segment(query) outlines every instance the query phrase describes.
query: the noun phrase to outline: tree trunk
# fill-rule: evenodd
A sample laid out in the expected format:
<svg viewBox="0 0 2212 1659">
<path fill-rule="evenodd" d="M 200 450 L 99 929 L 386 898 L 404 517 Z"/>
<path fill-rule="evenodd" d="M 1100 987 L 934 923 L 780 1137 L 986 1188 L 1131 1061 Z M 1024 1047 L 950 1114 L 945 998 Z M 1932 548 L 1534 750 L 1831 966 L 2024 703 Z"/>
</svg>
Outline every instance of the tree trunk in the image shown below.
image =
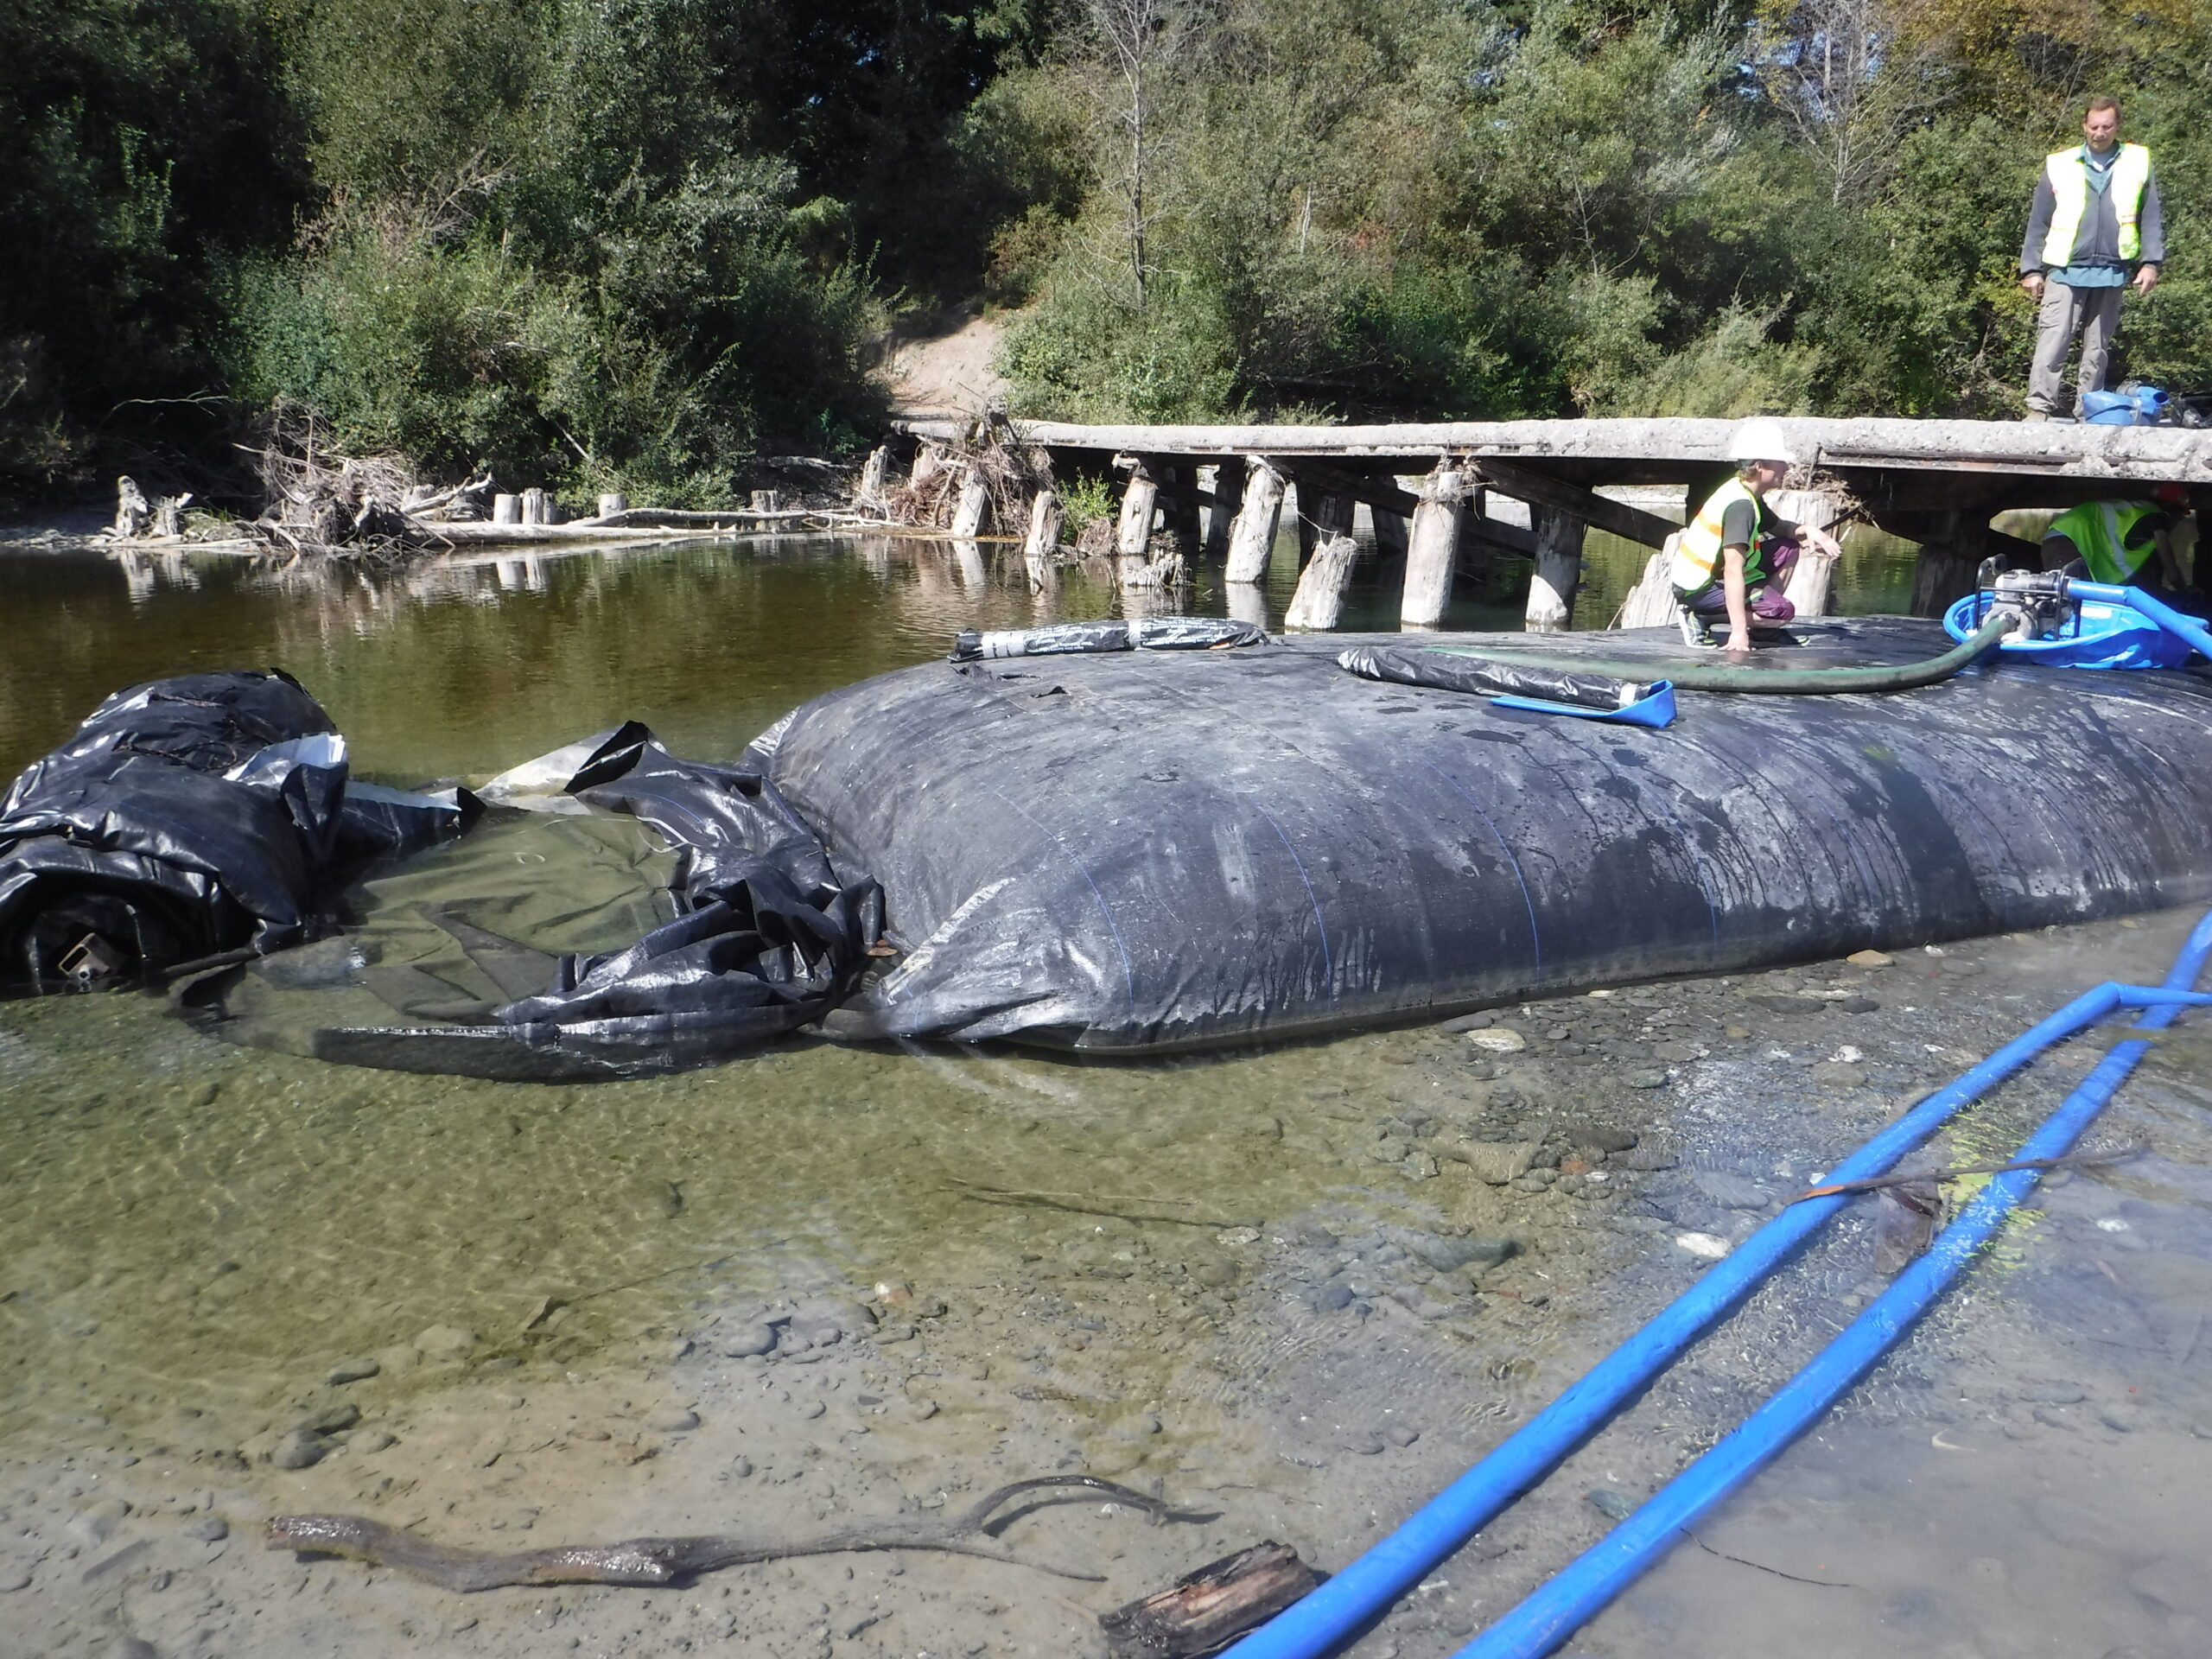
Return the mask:
<svg viewBox="0 0 2212 1659">
<path fill-rule="evenodd" d="M 1348 583 L 1357 545 L 1351 537 L 1339 534 L 1320 543 L 1301 575 L 1294 598 L 1283 620 L 1286 630 L 1326 631 L 1336 628 L 1342 614 L 1344 589 Z"/>
<path fill-rule="evenodd" d="M 1141 461 L 1133 467 L 1122 501 L 1115 549 L 1120 566 L 1120 577 L 1122 586 L 1142 586 L 1140 574 L 1148 563 L 1148 550 L 1157 495 L 1157 483 Z"/>
<path fill-rule="evenodd" d="M 118 478 L 118 509 L 111 533 L 118 537 L 135 538 L 145 534 L 150 517 L 150 505 L 142 489 L 134 480 L 126 475 Z"/>
<path fill-rule="evenodd" d="M 1033 590 L 1046 591 L 1057 582 L 1057 556 L 1065 512 L 1059 497 L 1051 490 L 1039 491 L 1033 499 L 1024 556 L 1027 573 Z"/>
<path fill-rule="evenodd" d="M 1465 511 L 1465 475 L 1440 461 L 1421 492 L 1421 499 L 1413 517 L 1402 594 L 1401 626 L 1425 631 L 1439 626 L 1449 601 Z"/>
<path fill-rule="evenodd" d="M 891 453 L 887 446 L 879 446 L 871 452 L 862 469 L 854 498 L 855 508 L 861 511 L 880 511 L 884 504 Z"/>
<path fill-rule="evenodd" d="M 966 469 L 962 481 L 957 505 L 950 528 L 954 537 L 974 537 L 982 531 L 989 503 L 988 487 L 973 466 Z"/>
<path fill-rule="evenodd" d="M 1243 483 L 1243 498 L 1230 536 L 1225 580 L 1230 583 L 1258 583 L 1265 578 L 1277 531 L 1287 480 L 1263 458 L 1251 457 Z"/>
<path fill-rule="evenodd" d="M 1560 632 L 1570 627 L 1586 527 L 1584 522 L 1557 508 L 1531 505 L 1531 519 L 1537 538 L 1537 556 L 1526 607 L 1524 626 L 1528 632 Z"/>
</svg>

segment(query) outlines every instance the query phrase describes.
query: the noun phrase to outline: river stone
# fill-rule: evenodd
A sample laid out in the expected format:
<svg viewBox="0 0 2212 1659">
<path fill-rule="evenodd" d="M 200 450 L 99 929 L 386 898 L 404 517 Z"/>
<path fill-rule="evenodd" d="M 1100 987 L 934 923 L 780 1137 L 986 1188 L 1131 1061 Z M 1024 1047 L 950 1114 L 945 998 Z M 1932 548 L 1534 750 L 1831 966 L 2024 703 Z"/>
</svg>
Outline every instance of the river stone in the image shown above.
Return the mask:
<svg viewBox="0 0 2212 1659">
<path fill-rule="evenodd" d="M 652 1432 L 669 1433 L 684 1433 L 698 1428 L 701 1420 L 696 1412 L 687 1408 L 671 1408 L 653 1414 L 645 1420 L 645 1427 Z"/>
<path fill-rule="evenodd" d="M 0 1593 L 10 1593 L 28 1588 L 33 1581 L 33 1574 L 29 1569 L 18 1564 L 0 1565 Z"/>
<path fill-rule="evenodd" d="M 1420 1439 L 1420 1431 L 1407 1425 L 1394 1425 L 1383 1430 L 1383 1437 L 1393 1446 L 1402 1449 L 1411 1446 Z"/>
<path fill-rule="evenodd" d="M 1160 1418 L 1149 1413 L 1138 1412 L 1123 1416 L 1109 1426 L 1109 1432 L 1115 1440 L 1130 1442 L 1140 1442 L 1160 1433 L 1162 1426 Z"/>
<path fill-rule="evenodd" d="M 1322 1287 L 1316 1296 L 1316 1310 L 1325 1313 L 1341 1311 L 1354 1300 L 1353 1294 L 1348 1286 L 1339 1283 L 1332 1283 Z"/>
<path fill-rule="evenodd" d="M 327 1435 L 340 1433 L 353 1427 L 361 1420 L 361 1411 L 358 1405 L 349 1401 L 338 1402 L 322 1408 L 300 1421 L 295 1427 L 301 1431 L 314 1434 Z"/>
<path fill-rule="evenodd" d="M 476 1346 L 479 1339 L 475 1333 L 464 1328 L 442 1324 L 428 1327 L 415 1338 L 413 1346 L 432 1360 L 461 1358 Z"/>
<path fill-rule="evenodd" d="M 1586 1493 L 1586 1500 L 1610 1520 L 1617 1523 L 1626 1520 L 1637 1506 L 1634 1498 L 1625 1492 L 1608 1487 L 1593 1488 Z"/>
<path fill-rule="evenodd" d="M 209 1516 L 190 1523 L 185 1529 L 188 1535 L 197 1541 L 207 1543 L 219 1542 L 227 1538 L 229 1532 L 228 1524 L 221 1516 Z"/>
<path fill-rule="evenodd" d="M 2086 1390 L 2078 1385 L 2063 1382 L 2055 1382 L 2033 1386 L 2023 1390 L 2018 1397 L 2023 1403 L 2062 1406 L 2082 1403 L 2088 1398 Z"/>
<path fill-rule="evenodd" d="M 416 1368 L 423 1361 L 422 1351 L 410 1344 L 400 1344 L 378 1351 L 372 1357 L 378 1363 L 380 1375 L 404 1376 Z"/>
<path fill-rule="evenodd" d="M 1879 968 L 1892 965 L 1894 958 L 1880 951 L 1870 949 L 1854 952 L 1845 959 L 1853 965 L 1866 968 Z"/>
<path fill-rule="evenodd" d="M 767 1355 L 774 1347 L 777 1340 L 775 1330 L 767 1324 L 756 1322 L 737 1327 L 721 1340 L 720 1350 L 724 1356 L 734 1358 L 751 1357 Z"/>
<path fill-rule="evenodd" d="M 1638 1135 L 1627 1130 L 1604 1126 L 1587 1120 L 1569 1120 L 1561 1125 L 1561 1131 L 1572 1144 L 1579 1147 L 1595 1149 L 1609 1155 L 1630 1151 L 1638 1146 Z"/>
<path fill-rule="evenodd" d="M 1837 1000 L 1832 1006 L 1842 1012 L 1856 1014 L 1872 1014 L 1878 1011 L 1881 1005 L 1877 1000 L 1862 996 L 1852 996 Z"/>
<path fill-rule="evenodd" d="M 1462 1034 L 1486 1028 L 1494 1024 L 1497 1017 L 1495 1011 L 1484 1010 L 1456 1017 L 1442 1023 L 1441 1031 L 1450 1034 Z"/>
<path fill-rule="evenodd" d="M 158 1649 L 151 1643 L 136 1637 L 124 1636 L 103 1650 L 103 1659 L 162 1659 Z"/>
<path fill-rule="evenodd" d="M 1694 1185 L 1710 1199 L 1725 1208 L 1753 1210 L 1762 1208 L 1772 1199 L 1770 1189 L 1758 1181 L 1721 1170 L 1697 1170 L 1691 1175 Z"/>
<path fill-rule="evenodd" d="M 1510 1027 L 1496 1027 L 1469 1033 L 1469 1042 L 1474 1047 L 1491 1053 L 1510 1053 L 1522 1052 L 1527 1047 L 1526 1039 L 1518 1032 Z"/>
<path fill-rule="evenodd" d="M 1641 1070 L 1630 1072 L 1625 1079 L 1630 1087 L 1643 1090 L 1653 1090 L 1664 1086 L 1669 1080 L 1668 1072 L 1659 1070 Z"/>
<path fill-rule="evenodd" d="M 380 1374 L 382 1368 L 379 1361 L 373 1357 L 363 1356 L 342 1360 L 327 1373 L 326 1380 L 329 1385 L 338 1386 L 376 1377 Z"/>
<path fill-rule="evenodd" d="M 295 1471 L 309 1467 L 322 1460 L 332 1448 L 329 1442 L 306 1430 L 294 1429 L 277 1442 L 270 1459 L 279 1469 Z"/>
<path fill-rule="evenodd" d="M 1491 1185 L 1503 1185 L 1528 1173 L 1541 1148 L 1536 1141 L 1495 1142 L 1464 1141 L 1446 1149 L 1446 1155 L 1466 1165 L 1478 1179 Z"/>
<path fill-rule="evenodd" d="M 1655 1045 L 1652 1051 L 1653 1058 L 1668 1063 L 1687 1063 L 1701 1058 L 1700 1051 L 1692 1044 L 1678 1041 L 1663 1041 Z"/>
<path fill-rule="evenodd" d="M 873 1331 L 876 1322 L 874 1314 L 860 1303 L 840 1299 L 825 1299 L 802 1304 L 791 1315 L 787 1325 L 791 1332 L 817 1344 L 825 1345 Z"/>
<path fill-rule="evenodd" d="M 66 1529 L 70 1536 L 86 1545 L 95 1547 L 104 1543 L 112 1535 L 120 1522 L 130 1513 L 130 1506 L 121 1498 L 108 1498 L 92 1503 L 71 1520 Z"/>
</svg>

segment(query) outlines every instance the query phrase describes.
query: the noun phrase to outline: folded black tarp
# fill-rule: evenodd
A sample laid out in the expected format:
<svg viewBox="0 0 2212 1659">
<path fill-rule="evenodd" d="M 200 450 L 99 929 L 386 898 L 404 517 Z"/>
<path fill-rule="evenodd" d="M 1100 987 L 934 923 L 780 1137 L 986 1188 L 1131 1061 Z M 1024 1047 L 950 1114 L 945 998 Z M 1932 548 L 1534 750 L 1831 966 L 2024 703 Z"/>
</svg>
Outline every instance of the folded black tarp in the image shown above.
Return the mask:
<svg viewBox="0 0 2212 1659">
<path fill-rule="evenodd" d="M 1740 969 L 2202 901 L 2212 891 L 2212 685 L 2177 671 L 2070 671 L 1995 662 L 1904 695 L 1772 698 L 1697 696 L 1665 731 L 1499 709 L 1459 691 L 1356 677 L 1335 662 L 1346 648 L 1416 649 L 1404 635 L 1292 639 L 1265 651 L 1084 656 L 918 667 L 864 682 L 810 702 L 769 734 L 768 775 L 844 864 L 883 881 L 899 964 L 835 1015 L 833 1028 L 856 1035 L 996 1039 L 1122 1052 L 1197 1046 L 1357 1026 L 1636 978 Z M 1942 647 L 1935 624 L 1872 619 L 1805 626 L 1808 646 L 1764 654 L 1796 667 L 1915 662 Z M 1654 679 L 1686 654 L 1671 632 L 1545 636 L 1542 651 L 1649 660 Z M 1437 637 L 1510 664 L 1514 636 Z"/>
<path fill-rule="evenodd" d="M 334 925 L 329 909 L 347 875 L 376 857 L 404 853 L 462 827 L 467 804 L 349 783 L 345 746 L 321 707 L 289 676 L 273 671 L 207 673 L 156 681 L 115 694 L 99 706 L 69 741 L 22 772 L 0 803 L 0 982 L 42 989 L 80 988 L 232 950 L 276 950 L 317 937 Z"/>
<path fill-rule="evenodd" d="M 869 877 L 841 878 L 815 836 L 757 771 L 676 759 L 634 721 L 598 739 L 562 788 L 594 809 L 631 816 L 655 829 L 678 855 L 669 887 L 678 913 L 622 950 L 546 957 L 543 990 L 444 1024 L 316 1026 L 303 1039 L 306 1051 L 327 1060 L 530 1082 L 643 1077 L 727 1059 L 822 1017 L 852 992 L 883 929 L 881 891 Z M 514 988 L 537 953 L 442 908 L 431 920 L 454 937 L 493 982 Z M 237 976 L 193 988 L 187 1008 L 219 1033 Z"/>
</svg>

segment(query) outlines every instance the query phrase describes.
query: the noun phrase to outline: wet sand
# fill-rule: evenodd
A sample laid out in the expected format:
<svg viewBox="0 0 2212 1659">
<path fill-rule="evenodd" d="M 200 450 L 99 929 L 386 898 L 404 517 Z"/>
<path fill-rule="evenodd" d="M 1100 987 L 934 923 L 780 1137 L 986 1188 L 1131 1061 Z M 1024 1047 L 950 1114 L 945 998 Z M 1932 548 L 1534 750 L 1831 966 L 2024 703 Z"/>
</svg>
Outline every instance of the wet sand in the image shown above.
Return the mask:
<svg viewBox="0 0 2212 1659">
<path fill-rule="evenodd" d="M 1488 1030 L 1412 1029 L 1170 1065 L 1086 1065 L 1009 1052 L 793 1047 L 687 1077 L 568 1090 L 394 1077 L 211 1043 L 141 996 L 0 1005 L 1 1217 L 0 1650 L 20 1655 L 216 1655 L 1103 1654 L 1095 1615 L 1263 1537 L 1334 1570 L 1411 1510 L 1705 1268 L 1684 1238 L 1735 1240 L 1931 1086 L 2099 977 L 2158 978 L 2196 912 L 1738 979 L 1679 982 L 1499 1010 Z M 2154 1054 L 2091 1136 L 2142 1156 L 2062 1179 L 1908 1343 L 1826 1422 L 1568 1646 L 1591 1656 L 2193 1654 L 2206 1650 L 2212 1368 L 2202 1328 L 2212 1299 L 2212 1108 L 2202 1041 L 2184 1027 Z M 1605 1530 L 1594 1489 L 1641 1499 L 1764 1396 L 1878 1289 L 1865 1199 L 1726 1325 L 1351 1650 L 1371 1657 L 1445 1655 Z M 1072 1470 L 1116 1478 L 1217 1518 L 1161 1523 L 1096 1499 L 1036 1510 L 1001 1535 L 1034 1567 L 907 1551 L 732 1568 L 679 1589 L 506 1589 L 462 1598 L 382 1570 L 262 1550 L 257 1525 L 270 1514 L 353 1510 L 452 1544 L 505 1550 L 694 1530 L 781 1535 L 966 1502 L 1002 1481 Z M 1956 1124 L 1933 1161 L 2001 1157 L 2088 1068 L 2110 1033 L 2085 1034 Z"/>
</svg>

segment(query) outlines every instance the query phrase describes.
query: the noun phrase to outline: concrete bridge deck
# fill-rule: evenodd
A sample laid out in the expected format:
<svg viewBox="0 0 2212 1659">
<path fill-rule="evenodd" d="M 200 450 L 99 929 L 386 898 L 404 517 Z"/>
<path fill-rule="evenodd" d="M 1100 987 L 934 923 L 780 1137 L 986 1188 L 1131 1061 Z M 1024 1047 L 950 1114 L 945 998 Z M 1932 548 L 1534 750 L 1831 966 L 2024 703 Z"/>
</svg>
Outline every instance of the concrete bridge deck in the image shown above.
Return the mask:
<svg viewBox="0 0 2212 1659">
<path fill-rule="evenodd" d="M 1058 470 L 1096 470 L 1120 456 L 1159 494 L 1172 525 L 1179 502 L 1192 518 L 1200 500 L 1223 516 L 1243 500 L 1245 475 L 1261 467 L 1299 485 L 1301 498 L 1331 499 L 1366 502 L 1374 512 L 1410 521 L 1423 496 L 1400 482 L 1414 474 L 1453 477 L 1461 492 L 1490 491 L 1529 503 L 1537 526 L 1533 539 L 1497 535 L 1478 513 L 1477 535 L 1520 550 L 1518 540 L 1546 541 L 1546 524 L 1568 521 L 1548 537 L 1555 562 L 1589 524 L 1656 548 L 1675 526 L 1667 519 L 1594 493 L 1604 486 L 1679 485 L 1702 491 L 1726 474 L 1736 420 L 1611 418 L 1345 426 L 1247 425 L 1139 426 L 1013 421 L 1009 435 L 1053 453 Z M 1974 567 L 1991 552 L 2024 550 L 1990 526 L 1994 515 L 2014 509 L 2063 508 L 2090 499 L 2143 494 L 2160 482 L 2186 485 L 2198 510 L 2212 509 L 2212 429 L 1966 421 L 1786 418 L 1778 421 L 1805 463 L 1804 486 L 1827 494 L 1842 517 L 1859 518 L 1923 545 L 1913 608 L 1931 615 L 1970 585 Z M 936 443 L 961 443 L 973 429 L 955 420 L 919 420 L 898 423 L 910 436 Z M 1200 470 L 1211 469 L 1213 489 L 1201 489 Z"/>
</svg>

